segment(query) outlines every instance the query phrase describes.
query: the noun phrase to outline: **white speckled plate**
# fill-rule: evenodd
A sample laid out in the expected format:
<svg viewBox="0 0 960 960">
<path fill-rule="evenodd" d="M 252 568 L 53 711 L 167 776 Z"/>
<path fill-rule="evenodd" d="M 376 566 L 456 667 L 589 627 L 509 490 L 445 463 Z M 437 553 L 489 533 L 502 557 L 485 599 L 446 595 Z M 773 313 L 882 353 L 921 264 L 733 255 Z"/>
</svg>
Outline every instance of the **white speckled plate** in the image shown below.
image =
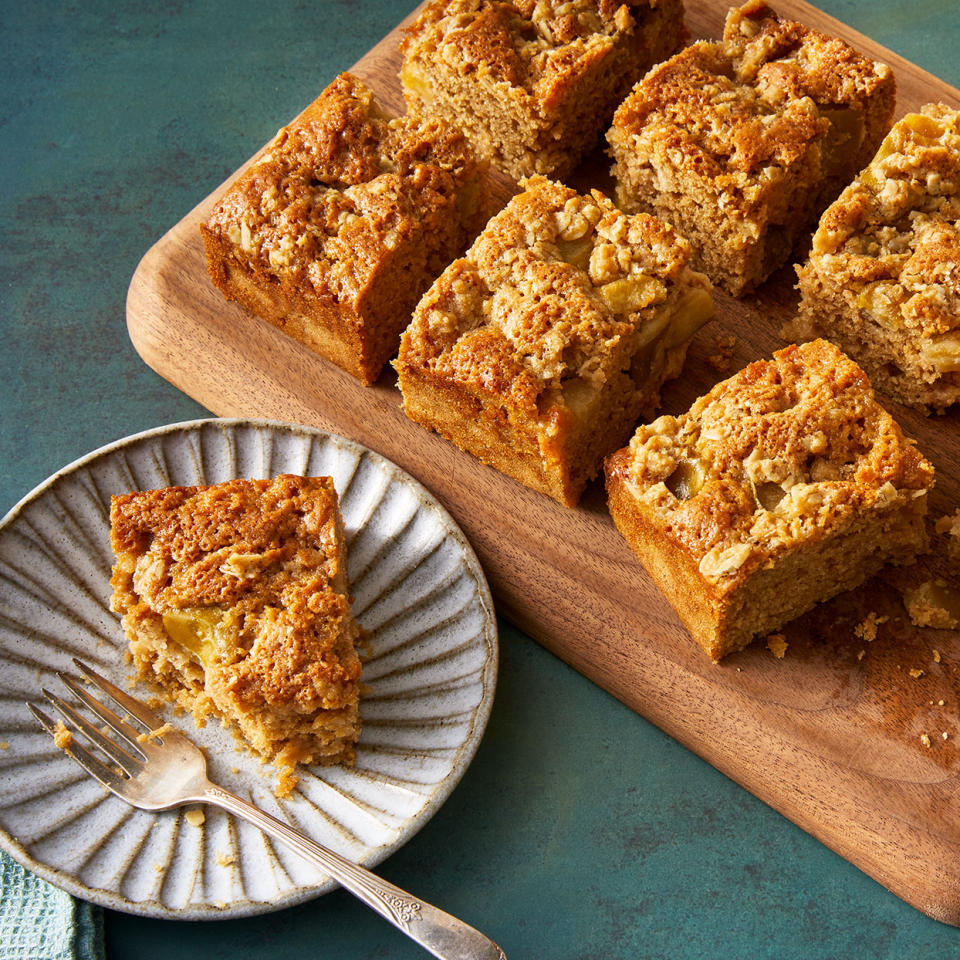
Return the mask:
<svg viewBox="0 0 960 960">
<path fill-rule="evenodd" d="M 52 744 L 23 706 L 43 685 L 61 690 L 55 671 L 73 672 L 71 657 L 78 656 L 121 685 L 129 675 L 118 618 L 107 609 L 110 590 L 109 499 L 115 493 L 166 486 L 214 483 L 237 477 L 264 478 L 283 473 L 332 476 L 340 496 L 349 544 L 349 571 L 357 618 L 370 634 L 371 657 L 364 670 L 363 731 L 354 768 L 306 768 L 293 795 L 279 802 L 272 793 L 272 769 L 241 750 L 215 720 L 199 731 L 186 717 L 174 720 L 207 752 L 211 777 L 364 866 L 374 867 L 428 822 L 459 780 L 475 753 L 493 702 L 498 653 L 495 615 L 483 571 L 465 537 L 443 508 L 419 483 L 377 454 L 341 437 L 302 427 L 259 421 L 207 420 L 163 427 L 110 444 L 58 472 L 12 509 L 0 526 L 0 847 L 39 875 L 80 897 L 117 909 L 158 917 L 197 918 L 234 917 L 279 909 L 326 892 L 335 885 L 326 876 L 256 830 L 211 807 L 202 826 L 188 824 L 182 810 L 157 815 L 138 811 L 106 792 Z"/>
</svg>

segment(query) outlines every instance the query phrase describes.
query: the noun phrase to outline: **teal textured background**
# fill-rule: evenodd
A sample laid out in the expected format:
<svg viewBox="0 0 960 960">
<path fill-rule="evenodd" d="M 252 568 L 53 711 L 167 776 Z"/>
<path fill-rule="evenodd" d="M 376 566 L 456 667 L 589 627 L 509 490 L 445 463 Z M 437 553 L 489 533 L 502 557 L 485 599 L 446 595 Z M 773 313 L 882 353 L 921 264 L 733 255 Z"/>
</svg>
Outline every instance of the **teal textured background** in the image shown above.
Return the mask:
<svg viewBox="0 0 960 960">
<path fill-rule="evenodd" d="M 0 4 L 0 294 L 3 343 L 0 349 L 0 513 L 62 465 L 108 441 L 148 427 L 205 415 L 206 411 L 151 372 L 137 357 L 126 336 L 123 300 L 138 259 L 159 237 L 412 8 L 410 0 L 234 2 L 40 2 L 23 5 Z M 382 875 L 481 928 L 500 942 L 511 960 L 618 960 L 622 958 L 960 958 L 960 931 L 925 918 L 506 624 L 502 624 L 501 679 L 488 733 L 462 783 L 428 826 L 380 868 Z M 107 913 L 106 934 L 109 960 L 239 960 L 243 958 L 411 958 L 425 956 L 347 895 L 338 892 L 291 910 L 236 922 L 178 923 Z M 823 0 L 821 8 L 957 86 L 960 82 L 958 8 L 947 0 Z"/>
</svg>

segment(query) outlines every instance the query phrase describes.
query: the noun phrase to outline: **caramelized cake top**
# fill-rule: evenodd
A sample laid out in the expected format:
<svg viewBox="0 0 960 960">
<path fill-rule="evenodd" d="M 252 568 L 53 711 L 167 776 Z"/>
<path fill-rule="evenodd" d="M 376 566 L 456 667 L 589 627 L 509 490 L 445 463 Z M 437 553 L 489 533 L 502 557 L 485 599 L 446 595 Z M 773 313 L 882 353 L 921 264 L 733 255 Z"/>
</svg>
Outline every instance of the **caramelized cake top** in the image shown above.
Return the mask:
<svg viewBox="0 0 960 960">
<path fill-rule="evenodd" d="M 475 174 L 477 164 L 466 138 L 441 119 L 391 118 L 379 109 L 369 88 L 346 72 L 339 75 L 293 124 L 283 128 L 219 202 L 207 223 L 210 230 L 224 234 L 265 272 L 313 288 L 318 295 L 355 303 L 374 277 L 383 259 L 429 226 L 431 215 L 450 209 L 450 197 Z"/>
<path fill-rule="evenodd" d="M 175 487 L 114 497 L 111 505 L 112 544 L 118 560 L 113 574 L 114 604 L 128 614 L 141 608 L 161 618 L 168 635 L 206 665 L 213 662 L 228 673 L 231 692 L 246 705 L 266 704 L 299 714 L 354 703 L 361 667 L 354 648 L 357 632 L 350 610 L 342 550 L 342 529 L 332 480 L 284 475 L 271 480 L 236 480 L 212 486 Z"/>
<path fill-rule="evenodd" d="M 859 54 L 845 42 L 781 17 L 759 0 L 753 0 L 729 13 L 722 42 L 697 42 L 649 72 L 617 110 L 609 137 L 610 142 L 640 138 L 644 152 L 663 158 L 669 166 L 688 171 L 729 193 L 730 201 L 748 211 L 764 193 L 766 187 L 798 163 L 822 163 L 825 176 L 849 162 L 864 141 L 864 104 L 881 92 L 889 97 L 889 112 L 893 109 L 894 78 L 889 68 Z M 811 152 L 830 138 L 824 157 L 814 159 Z M 889 115 L 877 118 L 881 126 L 889 124 Z"/>
<path fill-rule="evenodd" d="M 685 290 L 687 317 L 696 316 L 697 327 L 713 312 L 709 281 L 689 268 L 690 245 L 667 223 L 646 214 L 625 215 L 597 190 L 586 196 L 540 176 L 523 181 L 523 190 L 489 224 L 464 257 L 450 266 L 423 298 L 401 343 L 399 363 L 424 366 L 436 375 L 485 390 L 536 419 L 538 398 L 574 379 L 596 386 L 626 367 L 636 350 L 662 333 L 669 320 L 661 309 L 679 304 Z"/>
<path fill-rule="evenodd" d="M 658 515 L 665 535 L 699 561 L 700 572 L 711 581 L 747 574 L 798 543 L 816 541 L 845 529 L 856 516 L 870 510 L 882 510 L 926 494 L 933 482 L 933 469 L 876 399 L 863 370 L 828 341 L 819 340 L 778 351 L 771 359 L 754 362 L 701 397 L 681 417 L 664 416 L 638 429 L 628 446 L 609 459 L 607 468 L 624 482 L 638 500 Z"/>
<path fill-rule="evenodd" d="M 429 61 L 437 57 L 458 65 L 461 73 L 479 72 L 530 95 L 548 110 L 591 61 L 607 54 L 617 39 L 630 36 L 657 0 L 521 0 L 490 2 L 482 0 L 432 0 L 406 33 L 400 47 L 405 56 Z"/>
<path fill-rule="evenodd" d="M 895 124 L 872 161 L 824 214 L 813 239 L 811 258 L 825 263 L 838 284 L 858 291 L 859 305 L 882 319 L 883 325 L 899 324 L 925 339 L 922 352 L 929 353 L 932 367 L 960 371 L 960 113 L 941 104 L 927 104 L 920 113 L 909 114 Z"/>
</svg>

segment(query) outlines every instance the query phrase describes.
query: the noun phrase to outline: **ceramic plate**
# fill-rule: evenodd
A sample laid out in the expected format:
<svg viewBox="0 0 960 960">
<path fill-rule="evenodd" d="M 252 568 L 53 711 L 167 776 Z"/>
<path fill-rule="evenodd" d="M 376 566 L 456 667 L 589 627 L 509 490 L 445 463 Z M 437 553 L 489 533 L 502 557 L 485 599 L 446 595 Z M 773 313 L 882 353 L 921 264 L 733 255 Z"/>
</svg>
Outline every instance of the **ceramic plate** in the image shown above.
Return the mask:
<svg viewBox="0 0 960 960">
<path fill-rule="evenodd" d="M 487 722 L 494 692 L 498 648 L 493 606 L 481 567 L 458 526 L 422 486 L 390 462 L 354 442 L 312 429 L 261 421 L 206 420 L 160 428 L 110 444 L 61 470 L 14 507 L 0 525 L 0 846 L 35 873 L 78 896 L 126 912 L 176 918 L 233 917 L 279 909 L 333 889 L 329 878 L 255 829 L 210 807 L 201 826 L 191 825 L 182 809 L 157 815 L 134 810 L 95 783 L 38 728 L 23 702 L 37 697 L 41 685 L 62 691 L 56 671 L 74 672 L 70 658 L 79 657 L 122 686 L 130 675 L 119 619 L 108 608 L 112 554 L 109 543 L 109 496 L 130 490 L 267 477 L 282 473 L 332 476 L 340 496 L 349 545 L 349 570 L 356 617 L 369 632 L 371 657 L 364 667 L 363 730 L 353 768 L 304 768 L 295 792 L 280 802 L 273 795 L 272 767 L 263 767 L 214 721 L 197 731 L 189 718 L 168 716 L 206 750 L 213 779 L 364 866 L 373 867 L 412 836 L 439 808 L 469 765 Z"/>
</svg>

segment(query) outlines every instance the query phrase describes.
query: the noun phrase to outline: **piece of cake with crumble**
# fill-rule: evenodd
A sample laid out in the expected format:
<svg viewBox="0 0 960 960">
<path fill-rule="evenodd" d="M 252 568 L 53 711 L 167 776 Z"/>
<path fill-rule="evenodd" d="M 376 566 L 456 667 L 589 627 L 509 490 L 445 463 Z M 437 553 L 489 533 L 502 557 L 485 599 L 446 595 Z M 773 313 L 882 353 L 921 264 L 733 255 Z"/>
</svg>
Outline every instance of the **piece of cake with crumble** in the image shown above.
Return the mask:
<svg viewBox="0 0 960 960">
<path fill-rule="evenodd" d="M 201 229 L 209 270 L 214 285 L 225 295 L 368 384 L 376 380 L 386 362 L 395 355 L 400 334 L 420 296 L 445 266 L 466 248 L 491 214 L 485 168 L 464 136 L 439 118 L 391 118 L 382 111 L 362 81 L 342 73 L 295 122 L 282 129 L 264 151 L 224 194 Z"/>
<path fill-rule="evenodd" d="M 626 216 L 598 191 L 586 196 L 540 176 L 523 181 L 523 189 L 486 227 L 465 256 L 449 266 L 422 299 L 402 341 L 396 365 L 405 414 L 501 471 L 571 507 L 577 503 L 589 479 L 599 471 L 603 457 L 624 442 L 641 416 L 651 416 L 658 404 L 661 384 L 681 371 L 690 337 L 713 315 L 710 281 L 689 267 L 690 247 L 670 225 L 645 214 Z"/>
<path fill-rule="evenodd" d="M 890 68 L 858 54 L 845 42 L 780 17 L 760 0 L 753 0 L 728 15 L 722 41 L 698 41 L 649 72 L 618 108 L 608 135 L 618 204 L 627 211 L 644 210 L 668 220 L 694 245 L 695 265 L 735 297 L 751 291 L 788 260 L 796 244 L 814 225 L 818 216 L 870 159 L 891 124 L 896 85 Z"/>
<path fill-rule="evenodd" d="M 442 115 L 466 133 L 480 152 L 515 179 L 540 173 L 563 181 L 597 144 L 618 103 L 649 67 L 676 52 L 685 37 L 682 0 L 435 0 L 427 5 L 407 32 L 400 46 L 404 56 L 400 77 L 405 98 L 411 113 Z"/>
<path fill-rule="evenodd" d="M 253 750 L 278 768 L 280 795 L 293 788 L 297 764 L 352 763 L 360 730 L 359 703 L 361 664 L 357 648 L 362 633 L 352 615 L 346 575 L 346 547 L 336 491 L 330 478 L 283 475 L 271 480 L 235 480 L 209 486 L 167 488 L 114 496 L 111 505 L 111 540 L 115 555 L 111 608 L 120 614 L 138 677 L 159 687 L 170 700 L 192 713 L 199 725 L 212 713 L 237 731 Z"/>
<path fill-rule="evenodd" d="M 801 303 L 798 317 L 785 331 L 793 338 L 827 337 L 838 344 L 864 367 L 879 392 L 911 405 L 940 411 L 960 401 L 960 113 L 942 104 L 928 104 L 918 113 L 908 114 L 895 125 L 872 161 L 825 212 L 816 231 L 808 260 L 798 270 Z"/>
<path fill-rule="evenodd" d="M 909 563 L 928 545 L 924 517 L 935 470 L 877 401 L 863 370 L 831 343 L 819 340 L 779 351 L 769 360 L 756 361 L 709 391 L 680 416 L 664 416 L 638 429 L 628 445 L 607 459 L 605 467 L 610 510 L 618 529 L 694 638 L 715 661 L 776 630 L 824 600 L 860 584 L 887 563 Z"/>
</svg>

